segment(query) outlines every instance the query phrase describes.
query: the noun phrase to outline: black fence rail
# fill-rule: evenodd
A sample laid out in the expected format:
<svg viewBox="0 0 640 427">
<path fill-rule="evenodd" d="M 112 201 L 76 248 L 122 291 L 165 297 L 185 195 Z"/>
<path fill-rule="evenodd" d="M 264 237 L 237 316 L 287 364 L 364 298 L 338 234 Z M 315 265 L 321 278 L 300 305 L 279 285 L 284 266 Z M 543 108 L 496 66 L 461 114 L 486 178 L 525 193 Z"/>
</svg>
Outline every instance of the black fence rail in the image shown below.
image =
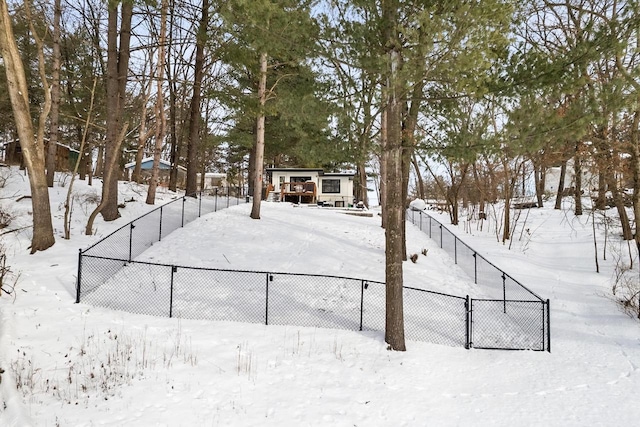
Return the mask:
<svg viewBox="0 0 640 427">
<path fill-rule="evenodd" d="M 171 232 L 202 215 L 245 202 L 239 198 L 221 197 L 215 193 L 211 198 L 200 194 L 196 197 L 182 197 L 134 220 L 79 253 L 76 301 L 139 314 L 195 319 L 237 321 L 281 325 L 292 325 L 383 332 L 385 327 L 385 284 L 371 280 L 323 275 L 216 269 L 135 261 L 136 257 Z M 539 331 L 540 324 L 548 324 L 548 304 L 532 298 L 520 301 L 503 299 L 485 300 L 457 296 L 406 286 L 403 291 L 404 305 L 405 335 L 407 339 L 468 348 L 549 350 L 548 330 Z M 461 257 L 476 258 L 472 250 L 439 231 L 441 246 L 445 240 L 470 252 L 453 251 Z M 536 305 L 542 303 L 542 310 Z"/>
<path fill-rule="evenodd" d="M 469 304 L 470 320 L 469 324 L 470 346 L 477 348 L 494 349 L 524 349 L 544 351 L 551 351 L 550 326 L 550 301 L 544 299 L 489 261 L 458 238 L 442 224 L 425 212 L 409 209 L 407 216 L 408 220 L 433 239 L 452 257 L 457 265 L 493 299 L 471 299 Z"/>
</svg>

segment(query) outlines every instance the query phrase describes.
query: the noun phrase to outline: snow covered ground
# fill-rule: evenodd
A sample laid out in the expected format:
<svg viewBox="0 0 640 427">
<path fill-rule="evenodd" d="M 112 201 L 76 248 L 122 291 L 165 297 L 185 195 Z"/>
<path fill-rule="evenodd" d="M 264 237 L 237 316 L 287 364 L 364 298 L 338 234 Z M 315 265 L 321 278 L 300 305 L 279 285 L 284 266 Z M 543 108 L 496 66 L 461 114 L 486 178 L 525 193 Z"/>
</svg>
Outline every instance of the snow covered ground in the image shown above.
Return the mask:
<svg viewBox="0 0 640 427">
<path fill-rule="evenodd" d="M 0 297 L 0 366 L 5 370 L 0 387 L 0 425 L 5 426 L 126 426 L 273 426 L 558 425 L 636 425 L 640 410 L 635 397 L 640 391 L 640 332 L 638 322 L 622 313 L 611 297 L 614 252 L 622 253 L 625 246 L 609 240 L 607 261 L 602 260 L 603 230 L 598 229 L 601 274 L 595 273 L 593 231 L 587 216 L 575 219 L 569 210 L 535 209 L 521 216 L 511 249 L 498 242 L 491 219 L 482 226 L 464 221 L 451 231 L 542 297 L 551 299 L 552 353 L 524 351 L 488 351 L 409 341 L 407 353 L 388 352 L 381 333 L 222 321 L 174 319 L 133 314 L 74 302 L 78 251 L 153 207 L 144 205 L 144 188 L 128 183 L 120 183 L 121 200 L 136 199 L 121 210 L 123 217 L 111 224 L 96 220 L 96 236 L 81 235 L 100 185 L 76 182 L 71 241 L 62 239 L 63 200 L 67 189 L 58 185 L 50 190 L 57 241 L 54 248 L 28 256 L 29 231 L 2 235 L 10 269 L 20 276 L 13 294 Z M 384 279 L 384 236 L 379 217 L 354 217 L 337 211 L 263 202 L 261 221 L 250 220 L 248 204 L 204 216 L 171 234 L 141 255 L 140 260 L 206 267 L 327 274 L 375 280 Z M 405 267 L 405 284 L 450 294 L 482 296 L 483 292 L 427 235 L 409 225 L 408 252 L 429 251 Z M 4 170 L 8 177 L 0 201 L 2 209 L 15 215 L 11 227 L 29 223 L 30 200 L 14 201 L 29 191 L 25 176 Z M 173 193 L 161 192 L 157 204 L 171 200 Z M 135 275 L 122 283 L 136 283 Z M 437 219 L 446 224 L 446 215 Z"/>
</svg>

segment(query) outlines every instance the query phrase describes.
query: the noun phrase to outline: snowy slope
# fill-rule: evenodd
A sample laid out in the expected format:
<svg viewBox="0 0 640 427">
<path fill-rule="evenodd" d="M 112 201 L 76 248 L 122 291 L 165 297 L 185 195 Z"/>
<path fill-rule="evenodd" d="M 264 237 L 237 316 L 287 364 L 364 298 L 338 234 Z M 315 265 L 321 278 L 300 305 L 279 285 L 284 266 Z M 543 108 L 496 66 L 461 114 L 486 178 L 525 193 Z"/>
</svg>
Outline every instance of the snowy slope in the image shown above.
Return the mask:
<svg viewBox="0 0 640 427">
<path fill-rule="evenodd" d="M 126 313 L 74 302 L 78 251 L 100 237 L 80 234 L 92 207 L 83 195 L 100 190 L 78 182 L 72 237 L 68 242 L 57 236 L 56 245 L 46 252 L 28 256 L 28 232 L 3 235 L 12 270 L 21 274 L 14 294 L 0 298 L 0 365 L 3 369 L 0 425 L 223 426 L 291 426 L 542 425 L 636 425 L 640 410 L 634 397 L 640 392 L 640 337 L 638 323 L 621 312 L 611 298 L 612 256 L 600 261 L 603 273 L 594 273 L 592 228 L 585 217 L 574 221 L 569 211 L 531 210 L 520 240 L 518 231 L 511 250 L 496 241 L 494 230 L 467 222 L 452 230 L 474 248 L 542 296 L 551 299 L 552 352 L 504 352 L 457 348 L 411 341 L 405 353 L 388 352 L 380 333 L 238 323 L 168 319 Z M 260 222 L 248 219 L 249 206 L 238 206 L 202 217 L 153 246 L 140 259 L 222 268 L 308 272 L 381 280 L 384 276 L 384 236 L 378 218 L 352 217 L 330 210 L 294 207 L 288 204 L 264 203 Z M 405 284 L 448 293 L 482 295 L 469 278 L 424 234 L 409 226 L 408 249 L 412 254 L 428 248 L 428 255 L 405 265 Z M 122 182 L 120 198 L 136 198 L 122 210 L 123 218 L 112 223 L 96 222 L 100 236 L 152 208 L 143 204 L 144 190 Z M 16 174 L 2 190 L 2 208 L 16 212 L 16 222 L 28 222 L 29 202 L 15 202 L 17 192 L 28 192 L 24 177 Z M 62 229 L 64 187 L 50 189 L 57 235 Z M 176 195 L 165 193 L 160 195 L 166 202 Z"/>
</svg>

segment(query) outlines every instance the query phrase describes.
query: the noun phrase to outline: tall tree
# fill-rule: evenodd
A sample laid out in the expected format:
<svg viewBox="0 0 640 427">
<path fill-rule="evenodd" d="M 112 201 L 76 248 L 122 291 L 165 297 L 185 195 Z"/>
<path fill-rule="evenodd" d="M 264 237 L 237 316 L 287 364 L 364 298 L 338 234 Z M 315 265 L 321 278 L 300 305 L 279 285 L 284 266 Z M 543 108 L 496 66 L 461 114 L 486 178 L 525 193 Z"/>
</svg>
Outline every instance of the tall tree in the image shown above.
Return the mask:
<svg viewBox="0 0 640 427">
<path fill-rule="evenodd" d="M 4 63 L 9 95 L 24 159 L 29 176 L 33 210 L 33 233 L 31 247 L 31 253 L 49 248 L 55 243 L 53 231 L 48 190 L 45 172 L 45 159 L 44 146 L 42 138 L 34 138 L 34 130 L 30 111 L 29 95 L 22 60 L 16 44 L 11 21 L 6 0 L 0 0 L 0 50 Z M 40 114 L 46 116 L 48 106 L 45 105 L 45 110 Z M 45 65 L 41 58 L 41 68 Z"/>
<path fill-rule="evenodd" d="M 151 181 L 149 184 L 146 202 L 148 204 L 155 204 L 156 189 L 158 181 L 160 160 L 162 148 L 166 132 L 166 121 L 164 104 L 163 81 L 165 66 L 165 47 L 167 15 L 167 0 L 162 0 L 161 5 L 161 17 L 160 32 L 158 40 L 158 60 L 156 68 L 156 80 L 157 81 L 155 114 L 157 121 L 155 132 L 155 144 L 153 154 L 153 164 Z"/>
<path fill-rule="evenodd" d="M 186 195 L 195 195 L 197 188 L 198 158 L 201 116 L 201 95 L 204 67 L 204 51 L 207 39 L 207 31 L 209 20 L 209 0 L 202 0 L 201 13 L 196 40 L 196 48 L 194 70 L 193 92 L 190 105 L 188 138 L 187 143 L 187 167 L 186 190 Z"/>
<path fill-rule="evenodd" d="M 404 329 L 403 292 L 403 271 L 402 264 L 404 256 L 403 249 L 403 213 L 404 203 L 402 199 L 403 191 L 403 182 L 402 157 L 403 153 L 402 134 L 403 96 L 406 89 L 401 74 L 403 64 L 400 23 L 398 14 L 399 6 L 398 0 L 381 0 L 381 7 L 383 23 L 383 36 L 387 67 L 384 71 L 386 95 L 384 99 L 387 116 L 385 158 L 386 181 L 385 186 L 385 207 L 384 211 L 386 255 L 385 270 L 386 295 L 385 340 L 392 350 L 406 351 Z"/>
<path fill-rule="evenodd" d="M 267 70 L 267 60 L 268 56 L 266 52 L 260 52 L 260 73 L 258 90 L 259 110 L 256 122 L 256 139 L 254 149 L 254 163 L 253 167 L 254 177 L 254 187 L 252 209 L 250 215 L 251 219 L 260 219 L 260 207 L 262 198 L 263 176 L 265 138 L 265 114 L 264 110 L 267 96 L 266 90 Z"/>
<path fill-rule="evenodd" d="M 47 185 L 53 188 L 56 165 L 56 155 L 59 131 L 59 120 L 61 91 L 60 84 L 60 73 L 61 59 L 60 38 L 61 30 L 60 26 L 61 14 L 61 0 L 55 0 L 54 5 L 53 37 L 52 68 L 51 100 L 52 104 L 51 108 L 50 121 L 49 143 L 47 153 L 46 163 L 47 175 Z"/>
<path fill-rule="evenodd" d="M 306 109 L 311 96 L 301 91 L 301 87 L 313 87 L 301 76 L 309 76 L 308 67 L 305 63 L 316 38 L 317 26 L 311 15 L 311 2 L 290 0 L 262 0 L 254 3 L 243 0 L 234 0 L 225 6 L 223 14 L 230 39 L 224 54 L 225 61 L 235 69 L 234 76 L 238 85 L 234 102 L 252 119 L 249 132 L 253 137 L 250 153 L 250 178 L 254 201 L 251 218 L 260 218 L 260 205 L 263 183 L 264 152 L 269 152 L 268 144 L 264 144 L 262 125 L 264 123 L 264 135 L 269 134 L 270 123 L 288 121 L 296 125 L 288 128 L 293 129 L 305 121 L 300 117 L 309 117 L 317 112 Z M 286 96 L 287 88 L 304 95 L 288 105 L 281 100 L 293 101 L 294 96 Z M 287 146 L 288 154 L 293 158 L 296 153 L 295 147 Z M 240 119 L 235 122 L 237 127 L 247 125 Z M 288 141 L 293 139 L 285 136 L 277 139 Z"/>
<path fill-rule="evenodd" d="M 133 12 L 133 0 L 124 0 L 120 1 L 108 1 L 107 52 L 106 85 L 107 107 L 105 153 L 105 163 L 115 169 L 104 175 L 102 197 L 104 202 L 101 213 L 105 221 L 111 221 L 117 219 L 120 215 L 118 209 L 118 185 L 120 160 L 121 154 L 120 149 L 122 142 L 117 139 L 126 135 L 122 130 L 126 127 L 124 113 L 129 66 L 131 31 L 131 24 Z M 118 18 L 120 18 L 120 25 L 118 28 Z"/>
</svg>

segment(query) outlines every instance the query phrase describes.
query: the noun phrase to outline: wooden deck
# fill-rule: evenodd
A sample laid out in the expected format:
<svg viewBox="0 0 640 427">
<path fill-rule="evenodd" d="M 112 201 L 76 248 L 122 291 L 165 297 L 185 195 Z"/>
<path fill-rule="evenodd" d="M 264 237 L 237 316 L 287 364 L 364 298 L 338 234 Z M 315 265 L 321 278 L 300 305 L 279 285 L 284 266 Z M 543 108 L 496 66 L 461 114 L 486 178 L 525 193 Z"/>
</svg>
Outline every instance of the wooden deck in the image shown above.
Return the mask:
<svg viewBox="0 0 640 427">
<path fill-rule="evenodd" d="M 305 204 L 313 204 L 317 202 L 317 190 L 315 182 L 308 181 L 303 183 L 299 182 L 286 182 L 281 184 L 280 197 L 280 201 Z"/>
</svg>

